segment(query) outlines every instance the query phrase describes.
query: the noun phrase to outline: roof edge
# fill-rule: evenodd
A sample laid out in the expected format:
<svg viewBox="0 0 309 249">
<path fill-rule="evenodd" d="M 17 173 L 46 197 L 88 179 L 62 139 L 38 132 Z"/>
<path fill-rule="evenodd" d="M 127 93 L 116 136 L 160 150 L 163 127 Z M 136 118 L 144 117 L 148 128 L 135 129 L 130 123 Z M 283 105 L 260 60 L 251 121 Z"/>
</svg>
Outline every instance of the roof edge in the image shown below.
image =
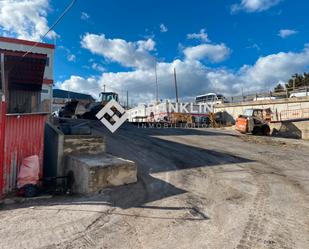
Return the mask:
<svg viewBox="0 0 309 249">
<path fill-rule="evenodd" d="M 23 45 L 34 46 L 36 44 L 37 47 L 47 48 L 51 49 L 55 49 L 55 45 L 53 44 L 44 43 L 32 41 L 20 39 L 7 37 L 1 37 L 0 35 L 0 42 L 5 42 L 17 44 Z"/>
</svg>

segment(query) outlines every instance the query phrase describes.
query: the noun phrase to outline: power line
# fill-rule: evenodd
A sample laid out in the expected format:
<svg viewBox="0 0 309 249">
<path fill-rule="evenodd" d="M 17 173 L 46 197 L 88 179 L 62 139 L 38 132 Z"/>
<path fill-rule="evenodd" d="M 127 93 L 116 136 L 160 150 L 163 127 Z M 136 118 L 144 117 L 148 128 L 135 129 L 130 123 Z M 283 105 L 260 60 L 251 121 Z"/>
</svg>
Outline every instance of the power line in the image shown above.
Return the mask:
<svg viewBox="0 0 309 249">
<path fill-rule="evenodd" d="M 54 29 L 54 28 L 61 20 L 73 6 L 77 0 L 71 0 L 73 1 L 69 4 L 58 18 L 56 21 L 49 29 L 40 39 L 40 40 L 35 43 L 26 53 L 21 56 L 20 61 L 21 62 L 33 49 L 35 47 L 45 38 L 48 33 Z M 12 65 L 10 69 L 6 70 L 9 72 L 11 72 L 13 69 L 15 65 Z"/>
<path fill-rule="evenodd" d="M 176 103 L 178 103 L 179 102 L 178 95 L 177 78 L 176 75 L 176 68 L 174 68 L 174 81 L 175 87 L 176 99 Z"/>
<path fill-rule="evenodd" d="M 61 20 L 73 6 L 76 2 L 78 0 L 72 0 L 72 1 L 66 8 L 58 18 L 56 21 L 49 29 L 40 39 L 40 40 L 35 43 L 22 57 L 23 58 L 31 52 L 33 48 L 37 46 L 47 35 L 48 33 L 54 29 L 54 28 Z"/>
<path fill-rule="evenodd" d="M 157 63 L 156 59 L 154 59 L 155 61 L 155 66 L 154 64 L 155 68 L 155 76 L 156 90 L 156 101 L 158 104 L 158 83 L 157 68 Z"/>
</svg>

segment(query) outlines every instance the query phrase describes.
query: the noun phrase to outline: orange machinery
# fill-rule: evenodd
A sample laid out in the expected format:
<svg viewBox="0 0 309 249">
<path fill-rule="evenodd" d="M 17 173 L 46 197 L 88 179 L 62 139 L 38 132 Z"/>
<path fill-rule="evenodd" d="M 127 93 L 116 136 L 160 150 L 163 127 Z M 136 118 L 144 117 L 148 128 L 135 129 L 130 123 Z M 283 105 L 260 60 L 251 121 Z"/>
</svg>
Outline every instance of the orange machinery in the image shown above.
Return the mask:
<svg viewBox="0 0 309 249">
<path fill-rule="evenodd" d="M 236 130 L 237 130 L 242 133 L 251 133 L 254 135 L 270 135 L 270 130 L 269 123 L 271 120 L 271 111 L 268 107 L 268 109 L 249 109 L 245 110 L 244 114 L 239 116 L 236 120 Z"/>
</svg>

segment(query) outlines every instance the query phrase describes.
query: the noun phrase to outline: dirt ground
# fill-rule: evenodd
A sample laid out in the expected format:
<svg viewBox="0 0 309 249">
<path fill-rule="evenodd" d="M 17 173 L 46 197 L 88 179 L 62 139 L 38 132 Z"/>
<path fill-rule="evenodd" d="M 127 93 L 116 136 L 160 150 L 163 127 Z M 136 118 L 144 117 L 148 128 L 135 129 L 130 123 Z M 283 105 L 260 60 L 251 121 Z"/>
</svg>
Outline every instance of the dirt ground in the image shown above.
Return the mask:
<svg viewBox="0 0 309 249">
<path fill-rule="evenodd" d="M 241 136 L 232 131 L 209 129 L 146 129 L 125 125 L 114 134 L 107 133 L 100 123 L 94 124 L 96 134 L 106 134 L 108 152 L 137 162 L 139 172 L 137 184 L 104 190 L 99 194 L 87 197 L 67 196 L 29 202 L 22 204 L 3 205 L 0 209 L 0 247 L 12 249 L 29 248 L 205 248 L 213 249 L 232 248 L 309 248 L 309 143 L 293 140 L 247 136 Z"/>
</svg>

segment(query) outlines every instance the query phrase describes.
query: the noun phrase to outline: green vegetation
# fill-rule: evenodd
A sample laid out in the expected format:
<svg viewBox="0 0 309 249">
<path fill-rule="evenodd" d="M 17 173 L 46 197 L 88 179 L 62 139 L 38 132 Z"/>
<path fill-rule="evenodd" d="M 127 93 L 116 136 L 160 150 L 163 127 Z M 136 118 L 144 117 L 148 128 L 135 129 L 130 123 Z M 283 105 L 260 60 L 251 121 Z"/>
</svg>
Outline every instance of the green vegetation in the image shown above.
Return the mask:
<svg viewBox="0 0 309 249">
<path fill-rule="evenodd" d="M 299 74 L 295 73 L 288 82 L 284 87 L 282 84 L 278 84 L 274 89 L 274 92 L 280 92 L 285 91 L 287 90 L 289 92 L 293 90 L 294 88 L 309 87 L 309 73 Z"/>
</svg>

